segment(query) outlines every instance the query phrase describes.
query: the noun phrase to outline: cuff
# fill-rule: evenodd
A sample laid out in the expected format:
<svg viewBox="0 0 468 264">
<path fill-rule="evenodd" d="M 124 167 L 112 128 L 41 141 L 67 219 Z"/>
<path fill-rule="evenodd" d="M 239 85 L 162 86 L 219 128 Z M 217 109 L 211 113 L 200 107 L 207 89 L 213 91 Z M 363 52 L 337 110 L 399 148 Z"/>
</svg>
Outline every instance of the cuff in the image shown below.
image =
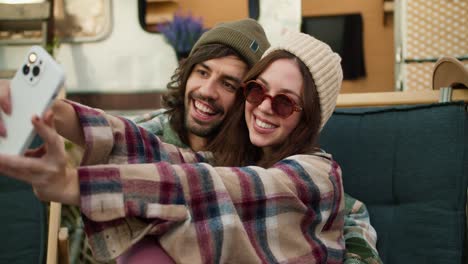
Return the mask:
<svg viewBox="0 0 468 264">
<path fill-rule="evenodd" d="M 64 100 L 73 107 L 79 119 L 85 139 L 85 150 L 81 165 L 85 165 L 104 164 L 108 163 L 108 158 L 114 144 L 113 132 L 108 121 L 105 117 L 105 113 L 101 110 L 88 107 L 84 105 L 72 101 Z"/>
</svg>

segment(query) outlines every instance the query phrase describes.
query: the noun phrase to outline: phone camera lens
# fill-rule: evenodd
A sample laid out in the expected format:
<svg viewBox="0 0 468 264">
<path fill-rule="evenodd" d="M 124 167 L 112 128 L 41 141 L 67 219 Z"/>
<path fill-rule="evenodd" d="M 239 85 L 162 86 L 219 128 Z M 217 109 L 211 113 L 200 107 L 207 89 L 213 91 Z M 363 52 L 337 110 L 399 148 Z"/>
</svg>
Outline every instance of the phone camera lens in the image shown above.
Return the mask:
<svg viewBox="0 0 468 264">
<path fill-rule="evenodd" d="M 40 72 L 40 68 L 38 66 L 34 66 L 32 72 L 35 77 L 39 75 Z"/>
<path fill-rule="evenodd" d="M 22 71 L 24 75 L 28 75 L 28 74 L 30 71 L 30 67 L 29 66 L 25 64 L 22 69 Z"/>
</svg>

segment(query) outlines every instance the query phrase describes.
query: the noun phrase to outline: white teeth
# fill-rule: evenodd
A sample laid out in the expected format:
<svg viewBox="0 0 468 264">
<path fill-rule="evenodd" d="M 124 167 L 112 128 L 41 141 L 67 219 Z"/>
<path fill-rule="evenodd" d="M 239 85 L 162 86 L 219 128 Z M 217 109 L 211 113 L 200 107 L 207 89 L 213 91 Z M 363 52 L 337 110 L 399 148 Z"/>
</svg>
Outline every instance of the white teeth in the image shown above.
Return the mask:
<svg viewBox="0 0 468 264">
<path fill-rule="evenodd" d="M 264 122 L 258 119 L 255 120 L 257 126 L 262 127 L 260 128 L 271 129 L 276 127 L 272 125 Z"/>
<path fill-rule="evenodd" d="M 207 114 L 215 114 L 215 111 L 214 111 L 210 108 L 203 104 L 197 101 L 195 101 L 195 107 L 199 110 Z"/>
</svg>

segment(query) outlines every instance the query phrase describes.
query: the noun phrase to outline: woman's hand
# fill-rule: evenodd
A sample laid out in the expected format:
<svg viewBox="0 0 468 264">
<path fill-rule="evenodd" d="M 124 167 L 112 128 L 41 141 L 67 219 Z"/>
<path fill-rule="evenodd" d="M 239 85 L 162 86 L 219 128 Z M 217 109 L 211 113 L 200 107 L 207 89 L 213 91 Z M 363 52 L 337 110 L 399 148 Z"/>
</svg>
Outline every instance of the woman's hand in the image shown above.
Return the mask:
<svg viewBox="0 0 468 264">
<path fill-rule="evenodd" d="M 73 107 L 68 103 L 67 103 L 62 100 L 55 100 L 53 104 L 51 105 L 50 110 L 54 112 L 56 131 L 62 136 L 79 146 L 84 147 L 85 141 L 81 125 Z M 12 111 L 11 92 L 10 80 L 4 79 L 0 79 L 0 112 L 10 115 Z M 7 131 L 0 114 L 0 137 L 7 137 L 7 133 L 14 133 Z"/>
<path fill-rule="evenodd" d="M 76 169 L 71 168 L 67 168 L 67 156 L 64 147 L 64 143 L 62 138 L 55 129 L 53 113 L 49 110 L 42 119 L 37 116 L 32 118 L 32 123 L 36 131 L 43 140 L 44 144 L 41 148 L 27 153 L 27 157 L 11 155 L 6 155 L 0 154 L 0 173 L 4 174 L 8 176 L 31 184 L 35 193 L 39 199 L 46 201 L 54 201 L 67 204 L 79 205 L 79 184 Z M 0 97 L 0 105 L 3 104 Z"/>
<path fill-rule="evenodd" d="M 11 113 L 11 108 L 10 87 L 10 81 L 5 79 L 0 79 L 0 111 L 5 113 L 6 114 L 10 115 Z M 3 122 L 0 115 L 0 137 L 5 137 L 7 136 L 7 132 Z"/>
</svg>

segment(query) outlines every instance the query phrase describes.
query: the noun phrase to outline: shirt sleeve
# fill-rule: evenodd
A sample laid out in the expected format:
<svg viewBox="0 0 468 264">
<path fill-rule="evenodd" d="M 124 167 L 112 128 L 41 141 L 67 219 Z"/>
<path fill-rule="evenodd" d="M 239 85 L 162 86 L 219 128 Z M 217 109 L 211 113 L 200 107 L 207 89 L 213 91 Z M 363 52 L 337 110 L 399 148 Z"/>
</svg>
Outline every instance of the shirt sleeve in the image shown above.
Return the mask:
<svg viewBox="0 0 468 264">
<path fill-rule="evenodd" d="M 140 126 L 151 132 L 151 133 L 159 136 L 163 136 L 164 132 L 164 126 L 166 126 L 168 122 L 168 115 L 166 114 L 167 110 L 165 109 L 159 109 L 154 111 L 143 114 L 132 118 L 132 122 L 133 121 Z"/>
<path fill-rule="evenodd" d="M 345 195 L 345 216 L 344 235 L 346 247 L 345 264 L 381 264 L 382 262 L 376 249 L 377 233 L 370 223 L 370 218 L 365 204 L 358 200 L 346 194 Z"/>
<path fill-rule="evenodd" d="M 107 114 L 103 110 L 88 107 L 75 102 L 67 101 L 73 106 L 81 125 L 85 139 L 85 151 L 80 165 L 115 164 L 150 163 L 160 161 L 166 161 L 172 163 L 182 163 L 205 162 L 212 160 L 211 154 L 207 152 L 194 152 L 187 148 L 180 148 L 173 145 L 162 142 L 159 137 L 146 129 L 138 125 L 133 121 L 128 119 Z M 160 112 L 151 114 L 148 118 L 153 117 Z"/>
<path fill-rule="evenodd" d="M 251 245 L 251 251 L 256 253 L 258 258 L 268 263 L 290 260 L 292 256 L 306 262 L 314 262 L 341 263 L 344 255 L 344 242 L 342 238 L 344 206 L 341 172 L 337 164 L 320 156 L 308 155 L 298 155 L 282 161 L 267 169 L 252 166 L 239 168 L 215 167 L 205 163 L 183 164 L 171 164 L 164 162 L 144 164 L 104 165 L 81 167 L 78 171 L 80 181 L 81 201 L 81 210 L 87 220 L 98 225 L 124 219 L 144 219 L 149 225 L 138 229 L 137 234 L 126 238 L 126 242 L 120 237 L 118 247 L 109 244 L 103 248 L 113 248 L 114 252 L 106 251 L 107 257 L 111 257 L 126 249 L 135 239 L 151 232 L 164 235 L 169 229 L 172 236 L 182 236 L 184 240 L 190 240 L 184 234 L 195 233 L 192 246 L 202 251 L 209 250 L 214 263 L 219 263 L 223 248 L 216 245 L 232 238 L 247 241 L 242 245 Z M 96 253 L 102 245 L 102 230 L 94 225 L 93 232 L 87 234 Z M 168 227 L 187 228 L 192 231 L 177 232 Z M 200 242 L 212 246 L 201 247 Z"/>
<path fill-rule="evenodd" d="M 135 123 L 142 124 L 146 123 L 147 122 L 155 121 L 161 124 L 162 123 L 158 121 L 160 117 L 166 117 L 165 113 L 167 112 L 167 109 L 162 108 L 157 110 L 156 110 L 146 113 L 133 117 L 132 119 Z"/>
</svg>

